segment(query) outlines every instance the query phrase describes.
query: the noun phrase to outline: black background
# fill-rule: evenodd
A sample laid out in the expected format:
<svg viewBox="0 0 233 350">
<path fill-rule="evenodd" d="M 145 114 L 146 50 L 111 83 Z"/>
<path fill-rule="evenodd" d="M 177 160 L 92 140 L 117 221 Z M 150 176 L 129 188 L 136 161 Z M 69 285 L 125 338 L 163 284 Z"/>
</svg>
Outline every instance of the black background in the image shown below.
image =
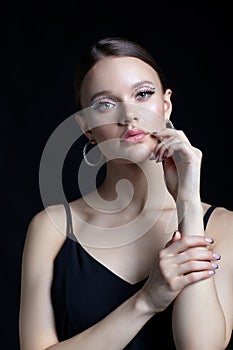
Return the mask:
<svg viewBox="0 0 233 350">
<path fill-rule="evenodd" d="M 134 3 L 124 2 L 81 3 L 77 1 L 37 2 L 8 2 L 7 8 L 1 8 L 0 39 L 1 50 L 0 79 L 1 171 L 1 267 L 1 332 L 0 349 L 19 350 L 18 335 L 18 317 L 20 290 L 21 258 L 27 226 L 33 215 L 43 208 L 40 196 L 38 175 L 40 158 L 47 140 L 56 127 L 66 118 L 77 111 L 74 98 L 73 81 L 75 65 L 82 52 L 99 38 L 109 36 L 121 36 L 140 42 L 154 55 L 164 72 L 173 91 L 172 99 L 173 107 L 172 119 L 177 129 L 183 129 L 193 145 L 201 149 L 203 153 L 201 192 L 203 201 L 219 205 L 233 210 L 232 189 L 232 138 L 231 134 L 232 114 L 231 46 L 232 39 L 230 2 L 175 2 L 159 1 Z M 68 169 L 71 175 L 67 185 L 71 197 L 75 181 L 73 175 L 74 170 L 71 165 Z"/>
</svg>

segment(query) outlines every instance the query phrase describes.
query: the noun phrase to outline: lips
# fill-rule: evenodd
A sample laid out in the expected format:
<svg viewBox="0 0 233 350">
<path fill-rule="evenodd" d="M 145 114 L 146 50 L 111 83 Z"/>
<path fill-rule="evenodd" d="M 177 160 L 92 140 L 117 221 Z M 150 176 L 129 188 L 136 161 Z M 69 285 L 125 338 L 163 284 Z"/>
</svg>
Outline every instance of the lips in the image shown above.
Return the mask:
<svg viewBox="0 0 233 350">
<path fill-rule="evenodd" d="M 139 142 L 143 140 L 147 134 L 143 131 L 139 129 L 135 128 L 133 129 L 127 130 L 125 134 L 123 136 L 123 140 L 126 142 L 131 143 L 135 143 Z"/>
</svg>

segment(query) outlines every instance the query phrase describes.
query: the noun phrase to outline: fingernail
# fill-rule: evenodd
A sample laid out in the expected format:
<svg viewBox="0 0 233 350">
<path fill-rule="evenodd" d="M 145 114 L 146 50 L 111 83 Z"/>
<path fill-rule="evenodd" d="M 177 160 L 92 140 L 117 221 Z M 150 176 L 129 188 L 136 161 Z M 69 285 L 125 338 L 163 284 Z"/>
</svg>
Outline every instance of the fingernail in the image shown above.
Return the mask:
<svg viewBox="0 0 233 350">
<path fill-rule="evenodd" d="M 154 134 L 154 135 L 159 133 L 160 131 L 161 130 L 156 130 L 151 133 Z"/>
<path fill-rule="evenodd" d="M 154 160 L 155 159 L 155 155 L 152 151 L 149 158 L 149 160 Z"/>
<path fill-rule="evenodd" d="M 172 238 L 174 238 L 175 237 L 178 232 L 179 234 L 179 230 L 175 230 L 177 231 L 174 231 Z"/>
<path fill-rule="evenodd" d="M 221 258 L 221 257 L 218 253 L 214 253 L 213 256 L 216 260 L 220 260 Z"/>
<path fill-rule="evenodd" d="M 214 263 L 211 264 L 211 265 L 214 269 L 218 269 L 218 265 Z"/>
<path fill-rule="evenodd" d="M 209 243 L 213 243 L 214 242 L 213 238 L 207 237 L 204 239 Z"/>
</svg>

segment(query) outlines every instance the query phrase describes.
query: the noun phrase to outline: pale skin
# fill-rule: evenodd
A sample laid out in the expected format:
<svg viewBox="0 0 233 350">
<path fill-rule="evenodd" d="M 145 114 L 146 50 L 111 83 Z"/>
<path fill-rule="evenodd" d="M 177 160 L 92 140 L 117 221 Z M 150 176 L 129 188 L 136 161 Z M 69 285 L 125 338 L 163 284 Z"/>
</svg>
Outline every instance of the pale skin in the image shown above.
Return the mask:
<svg viewBox="0 0 233 350">
<path fill-rule="evenodd" d="M 150 318 L 163 310 L 174 300 L 173 320 L 174 324 L 174 337 L 177 349 L 186 350 L 224 350 L 229 341 L 233 324 L 233 269 L 232 258 L 233 236 L 233 213 L 225 208 L 217 208 L 211 216 L 204 233 L 203 216 L 210 205 L 201 201 L 199 191 L 202 153 L 191 145 L 182 131 L 158 127 L 152 123 L 151 130 L 160 131 L 153 135 L 149 134 L 142 141 L 129 146 L 119 141 L 128 128 L 143 125 L 143 120 L 138 120 L 137 116 L 127 112 L 127 107 L 125 113 L 115 124 L 105 125 L 90 129 L 84 120 L 77 117 L 77 122 L 92 142 L 99 144 L 110 139 L 116 139 L 114 146 L 120 156 L 108 162 L 106 180 L 98 190 L 98 194 L 109 203 L 105 209 L 111 209 L 111 203 L 116 199 L 116 185 L 121 178 L 128 179 L 134 187 L 134 195 L 129 205 L 119 212 L 110 213 L 102 212 L 90 207 L 83 198 L 70 202 L 73 216 L 74 231 L 78 238 L 81 230 L 85 233 L 85 220 L 101 227 L 115 228 L 120 223 L 129 223 L 145 209 L 145 220 L 158 217 L 159 223 L 151 227 L 146 234 L 128 244 L 102 249 L 84 245 L 85 249 L 96 259 L 117 275 L 131 284 L 150 276 L 142 289 L 112 312 L 105 318 L 87 330 L 63 342 L 58 342 L 50 296 L 50 290 L 53 274 L 53 262 L 66 237 L 61 231 L 65 232 L 66 219 L 63 206 L 54 206 L 37 214 L 30 223 L 26 239 L 23 257 L 21 302 L 19 325 L 21 350 L 70 349 L 84 349 L 119 350 L 124 348 Z M 162 115 L 164 119 L 169 119 L 172 111 L 171 93 L 169 89 L 163 92 L 157 73 L 147 64 L 135 58 L 130 57 L 104 58 L 96 64 L 85 77 L 82 87 L 82 103 L 84 108 L 89 107 L 95 98 L 100 97 L 101 108 L 110 106 L 116 102 L 140 104 Z M 182 162 L 174 163 L 174 152 L 178 152 L 182 157 Z M 96 203 L 97 192 L 95 191 L 87 195 L 90 200 Z M 145 92 L 145 80 L 147 85 L 157 91 L 152 94 Z M 146 196 L 147 181 L 151 184 L 149 200 Z M 47 216 L 50 211 L 56 219 L 57 225 Z M 126 195 L 122 199 L 122 203 L 127 200 L 127 191 L 122 192 Z M 152 151 L 155 159 L 149 160 Z M 123 161 L 120 157 L 131 157 Z M 163 179 L 165 170 L 166 184 Z M 180 230 L 173 236 L 175 229 Z M 190 191 L 190 178 L 192 185 Z"/>
</svg>

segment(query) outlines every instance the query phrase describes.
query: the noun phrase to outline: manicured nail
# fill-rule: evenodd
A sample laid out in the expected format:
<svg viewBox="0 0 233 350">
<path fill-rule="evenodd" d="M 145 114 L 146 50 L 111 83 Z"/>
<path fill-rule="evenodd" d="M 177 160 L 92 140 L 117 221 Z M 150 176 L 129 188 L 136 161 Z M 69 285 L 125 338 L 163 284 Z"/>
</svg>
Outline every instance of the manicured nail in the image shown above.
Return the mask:
<svg viewBox="0 0 233 350">
<path fill-rule="evenodd" d="M 215 274 L 215 270 L 210 270 L 209 269 L 208 274 L 213 275 Z"/>
<path fill-rule="evenodd" d="M 221 257 L 218 253 L 214 253 L 213 256 L 216 260 L 220 260 L 221 258 Z"/>
<path fill-rule="evenodd" d="M 206 242 L 211 243 L 215 242 L 214 241 L 213 238 L 207 237 L 205 238 Z"/>
<path fill-rule="evenodd" d="M 214 269 L 218 269 L 218 265 L 214 263 L 211 264 L 211 265 Z"/>
<path fill-rule="evenodd" d="M 149 160 L 155 160 L 155 155 L 152 151 L 149 158 Z"/>
<path fill-rule="evenodd" d="M 172 237 L 173 239 L 175 237 L 178 232 L 179 234 L 179 230 L 175 230 Z"/>
</svg>

